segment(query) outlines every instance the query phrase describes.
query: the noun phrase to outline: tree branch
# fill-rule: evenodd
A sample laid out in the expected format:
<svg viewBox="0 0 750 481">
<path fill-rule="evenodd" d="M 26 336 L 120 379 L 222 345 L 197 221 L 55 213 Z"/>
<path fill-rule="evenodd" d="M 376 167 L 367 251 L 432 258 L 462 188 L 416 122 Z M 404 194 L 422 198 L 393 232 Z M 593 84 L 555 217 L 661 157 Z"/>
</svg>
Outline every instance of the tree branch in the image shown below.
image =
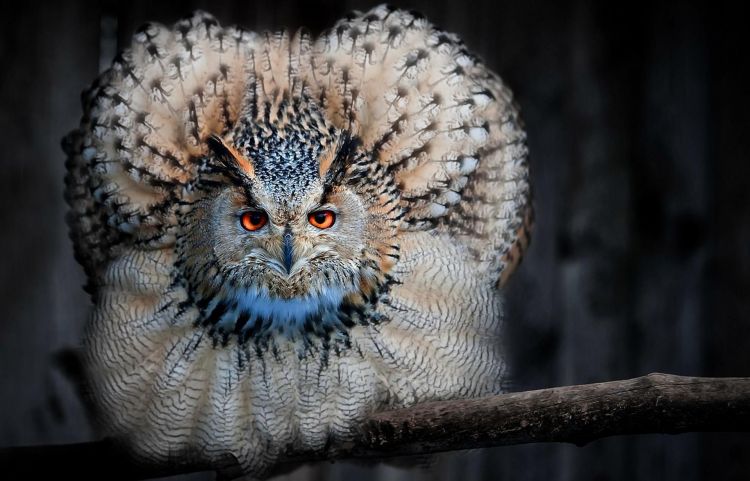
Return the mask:
<svg viewBox="0 0 750 481">
<path fill-rule="evenodd" d="M 381 456 L 385 453 L 411 454 L 540 442 L 568 442 L 581 446 L 593 440 L 616 435 L 658 433 L 674 434 L 698 431 L 733 431 L 750 432 L 750 378 L 710 378 L 684 377 L 657 373 L 633 379 L 506 394 L 478 399 L 431 403 L 401 410 L 375 414 L 365 425 L 360 448 L 353 449 L 352 454 L 358 457 L 372 453 Z"/>
<path fill-rule="evenodd" d="M 382 458 L 515 444 L 542 442 L 566 442 L 583 445 L 593 440 L 615 435 L 704 431 L 750 432 L 750 378 L 711 378 L 685 377 L 663 374 L 652 374 L 634 379 L 521 392 L 474 399 L 426 403 L 405 409 L 375 413 L 364 423 L 355 441 L 332 449 L 325 453 L 302 453 L 283 460 L 281 467 L 322 460 L 365 459 Z M 58 476 L 70 474 L 77 479 L 99 479 L 104 475 L 111 479 L 139 479 L 206 470 L 208 466 L 184 465 L 165 468 L 139 465 L 132 462 L 110 441 L 105 441 L 68 445 L 0 449 L 0 471 L 35 477 L 53 472 Z M 106 471 L 98 469 L 103 463 L 107 466 Z"/>
</svg>

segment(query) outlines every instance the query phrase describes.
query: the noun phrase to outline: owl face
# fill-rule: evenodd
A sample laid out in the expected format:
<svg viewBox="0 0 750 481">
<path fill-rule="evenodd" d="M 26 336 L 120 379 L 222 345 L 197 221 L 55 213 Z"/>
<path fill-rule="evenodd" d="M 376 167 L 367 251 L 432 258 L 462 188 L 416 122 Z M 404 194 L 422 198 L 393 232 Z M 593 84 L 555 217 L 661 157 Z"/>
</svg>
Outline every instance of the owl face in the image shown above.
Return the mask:
<svg viewBox="0 0 750 481">
<path fill-rule="evenodd" d="M 343 186 L 337 186 L 327 191 L 319 180 L 314 182 L 305 190 L 284 202 L 277 202 L 274 195 L 260 182 L 256 180 L 249 183 L 249 188 L 229 188 L 224 190 L 207 205 L 210 210 L 209 223 L 213 225 L 212 234 L 215 255 L 224 272 L 238 284 L 252 287 L 251 279 L 263 279 L 263 285 L 253 287 L 268 291 L 270 298 L 291 299 L 325 294 L 327 290 L 346 292 L 356 289 L 362 248 L 364 248 L 363 229 L 366 219 L 365 207 L 355 193 Z"/>
<path fill-rule="evenodd" d="M 293 334 L 307 330 L 326 330 L 342 324 L 342 304 L 360 303 L 373 285 L 371 256 L 367 253 L 368 236 L 374 216 L 370 214 L 374 206 L 358 187 L 351 170 L 357 156 L 356 143 L 349 135 L 326 125 L 320 125 L 298 114 L 272 123 L 242 123 L 227 139 L 215 137 L 211 141 L 211 152 L 206 160 L 208 174 L 220 173 L 218 182 L 210 174 L 212 190 L 192 207 L 182 223 L 185 230 L 177 244 L 184 262 L 182 273 L 200 311 L 199 320 L 223 338 L 231 332 L 242 336 L 256 329 Z M 317 136 L 299 135 L 296 126 L 316 124 Z"/>
<path fill-rule="evenodd" d="M 343 186 L 336 186 L 327 191 L 319 180 L 310 183 L 306 189 L 297 191 L 293 197 L 278 201 L 272 186 L 265 185 L 257 178 L 243 185 L 227 187 L 200 203 L 195 212 L 201 221 L 193 224 L 193 248 L 205 247 L 210 249 L 209 255 L 216 264 L 217 274 L 238 290 L 252 290 L 271 299 L 292 301 L 308 298 L 334 296 L 340 301 L 343 295 L 356 289 L 358 282 L 361 252 L 364 246 L 363 229 L 366 222 L 366 209 L 355 193 Z"/>
</svg>

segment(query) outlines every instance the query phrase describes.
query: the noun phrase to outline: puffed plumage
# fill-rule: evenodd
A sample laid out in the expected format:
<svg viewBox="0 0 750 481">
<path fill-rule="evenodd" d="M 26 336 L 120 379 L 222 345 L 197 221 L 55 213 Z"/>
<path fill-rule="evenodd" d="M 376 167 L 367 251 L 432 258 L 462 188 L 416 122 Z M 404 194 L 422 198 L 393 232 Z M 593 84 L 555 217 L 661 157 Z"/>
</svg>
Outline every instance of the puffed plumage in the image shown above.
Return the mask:
<svg viewBox="0 0 750 481">
<path fill-rule="evenodd" d="M 231 454 L 247 472 L 260 477 L 276 461 L 299 450 L 317 451 L 346 440 L 370 411 L 434 400 L 500 393 L 506 376 L 500 328 L 502 317 L 500 288 L 516 266 L 527 244 L 531 213 L 525 136 L 508 88 L 452 35 L 437 29 L 417 14 L 380 6 L 366 13 L 350 15 L 316 39 L 303 32 L 256 33 L 221 25 L 201 11 L 169 28 L 151 23 L 136 33 L 132 44 L 84 95 L 82 124 L 66 138 L 69 222 L 78 260 L 84 267 L 95 308 L 86 330 L 84 344 L 89 385 L 104 428 L 139 457 L 153 462 L 218 461 Z M 322 208 L 336 213 L 335 225 L 322 231 L 309 224 L 309 214 Z M 268 222 L 255 232 L 244 231 L 238 219 L 245 211 L 266 214 Z"/>
</svg>

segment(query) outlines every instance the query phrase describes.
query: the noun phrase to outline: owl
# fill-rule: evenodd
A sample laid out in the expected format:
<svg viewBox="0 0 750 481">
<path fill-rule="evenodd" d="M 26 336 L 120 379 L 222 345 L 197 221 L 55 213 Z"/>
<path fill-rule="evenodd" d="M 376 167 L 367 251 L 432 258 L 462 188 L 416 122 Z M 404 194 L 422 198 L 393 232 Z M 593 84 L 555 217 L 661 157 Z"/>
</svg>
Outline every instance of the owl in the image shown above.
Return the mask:
<svg viewBox="0 0 750 481">
<path fill-rule="evenodd" d="M 526 249 L 532 216 L 525 135 L 509 88 L 454 36 L 435 27 L 417 13 L 381 6 L 364 13 L 352 13 L 315 39 L 306 31 L 261 33 L 221 25 L 209 14 L 199 11 L 169 27 L 149 23 L 135 33 L 131 44 L 82 96 L 83 115 L 79 128 L 66 136 L 68 222 L 78 261 L 83 265 L 94 307 L 82 340 L 88 386 L 101 428 L 139 461 L 158 464 L 196 462 L 216 464 L 230 457 L 248 474 L 260 478 L 277 463 L 301 453 L 322 452 L 352 439 L 359 425 L 372 412 L 426 402 L 501 393 L 507 377 L 502 338 L 502 288 Z"/>
</svg>

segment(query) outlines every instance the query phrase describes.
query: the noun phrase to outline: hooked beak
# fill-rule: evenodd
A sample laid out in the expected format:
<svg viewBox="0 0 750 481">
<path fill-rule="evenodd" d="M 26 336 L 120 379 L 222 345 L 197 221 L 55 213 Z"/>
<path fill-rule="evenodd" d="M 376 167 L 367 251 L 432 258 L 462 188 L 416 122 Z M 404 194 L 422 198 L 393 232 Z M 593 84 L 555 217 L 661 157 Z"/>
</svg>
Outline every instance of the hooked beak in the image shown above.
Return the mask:
<svg viewBox="0 0 750 481">
<path fill-rule="evenodd" d="M 282 260 L 284 267 L 286 271 L 287 275 L 291 273 L 291 269 L 293 264 L 293 236 L 289 227 L 287 227 L 283 235 Z"/>
</svg>

